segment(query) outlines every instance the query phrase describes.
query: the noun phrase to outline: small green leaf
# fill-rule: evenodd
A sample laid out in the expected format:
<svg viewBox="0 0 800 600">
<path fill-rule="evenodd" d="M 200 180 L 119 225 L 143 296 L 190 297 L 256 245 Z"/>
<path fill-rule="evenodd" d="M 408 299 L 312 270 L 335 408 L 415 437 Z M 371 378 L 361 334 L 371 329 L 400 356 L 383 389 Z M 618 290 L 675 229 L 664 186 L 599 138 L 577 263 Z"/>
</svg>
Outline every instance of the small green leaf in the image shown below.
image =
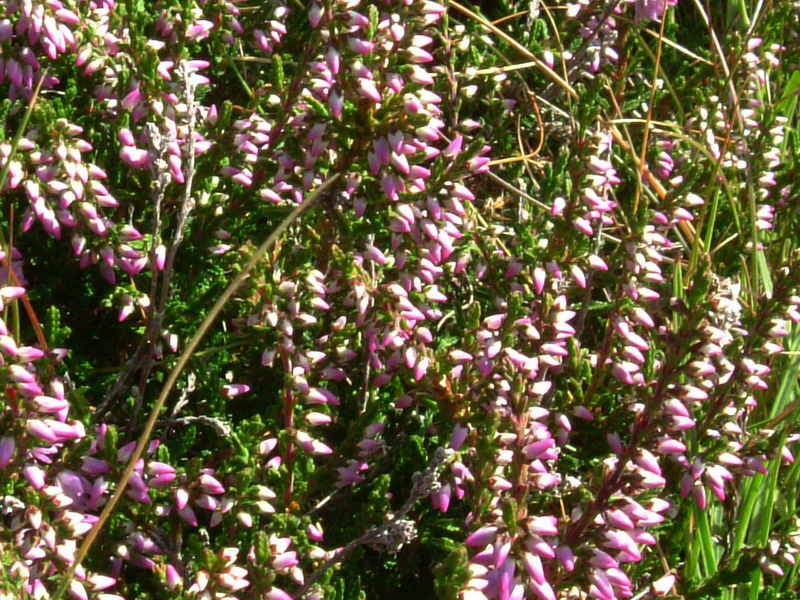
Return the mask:
<svg viewBox="0 0 800 600">
<path fill-rule="evenodd" d="M 272 58 L 272 77 L 273 83 L 278 91 L 283 91 L 285 84 L 285 77 L 282 58 L 277 52 Z"/>
</svg>

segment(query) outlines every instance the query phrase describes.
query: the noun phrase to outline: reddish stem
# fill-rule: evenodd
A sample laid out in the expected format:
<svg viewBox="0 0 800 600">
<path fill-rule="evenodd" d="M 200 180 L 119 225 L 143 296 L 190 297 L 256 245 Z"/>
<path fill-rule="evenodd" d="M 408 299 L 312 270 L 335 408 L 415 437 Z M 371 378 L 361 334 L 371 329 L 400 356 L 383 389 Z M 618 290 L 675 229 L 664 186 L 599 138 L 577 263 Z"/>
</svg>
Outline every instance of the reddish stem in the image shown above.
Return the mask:
<svg viewBox="0 0 800 600">
<path fill-rule="evenodd" d="M 26 293 L 19 297 L 22 302 L 28 316 L 34 329 L 38 341 L 42 350 L 46 352 L 49 348 L 39 321 L 29 300 Z M 1 261 L 10 277 L 13 284 L 19 287 L 23 287 L 20 283 L 19 279 L 11 267 L 9 258 L 7 256 Z"/>
</svg>

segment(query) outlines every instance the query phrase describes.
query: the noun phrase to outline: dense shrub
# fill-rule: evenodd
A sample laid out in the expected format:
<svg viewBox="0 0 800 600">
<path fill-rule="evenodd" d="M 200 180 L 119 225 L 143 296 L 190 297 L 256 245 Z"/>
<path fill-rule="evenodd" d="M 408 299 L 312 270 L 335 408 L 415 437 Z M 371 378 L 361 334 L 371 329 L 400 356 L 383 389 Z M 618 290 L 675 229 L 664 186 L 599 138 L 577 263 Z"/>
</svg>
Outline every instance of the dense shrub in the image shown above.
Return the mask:
<svg viewBox="0 0 800 600">
<path fill-rule="evenodd" d="M 796 494 L 800 469 L 795 462 L 800 307 L 797 190 L 800 3 L 787 1 L 606 0 L 458 3 L 452 0 L 124 0 L 3 0 L 0 4 L 0 189 L 2 193 L 0 299 L 0 486 L 0 598 L 152 599 L 455 598 L 466 600 L 795 597 L 800 532 Z"/>
</svg>

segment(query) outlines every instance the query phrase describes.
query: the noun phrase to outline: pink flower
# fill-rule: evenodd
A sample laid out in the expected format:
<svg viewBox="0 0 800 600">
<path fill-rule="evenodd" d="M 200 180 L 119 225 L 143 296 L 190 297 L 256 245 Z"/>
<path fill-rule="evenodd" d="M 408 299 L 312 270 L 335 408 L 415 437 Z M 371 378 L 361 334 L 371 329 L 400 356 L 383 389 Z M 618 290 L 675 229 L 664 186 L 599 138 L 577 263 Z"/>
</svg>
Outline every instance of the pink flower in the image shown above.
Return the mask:
<svg viewBox="0 0 800 600">
<path fill-rule="evenodd" d="M 121 100 L 121 105 L 123 109 L 131 113 L 145 98 L 144 94 L 140 90 L 138 84 Z"/>
<path fill-rule="evenodd" d="M 58 438 L 53 432 L 50 427 L 40 420 L 34 419 L 28 419 L 26 426 L 28 433 L 35 437 L 46 441 L 55 442 Z"/>
<path fill-rule="evenodd" d="M 664 6 L 673 6 L 677 5 L 677 0 L 636 0 L 634 21 L 638 22 L 644 20 L 650 20 L 661 21 L 661 17 L 666 7 Z"/>
<path fill-rule="evenodd" d="M 486 526 L 481 528 L 480 528 L 467 537 L 465 541 L 465 545 L 471 547 L 480 547 L 484 546 L 488 543 L 490 543 L 495 539 L 498 528 L 495 526 Z"/>
<path fill-rule="evenodd" d="M 431 500 L 433 508 L 437 509 L 444 513 L 448 511 L 451 494 L 451 486 L 448 484 L 444 484 L 435 492 L 431 496 Z"/>
<path fill-rule="evenodd" d="M 311 540 L 316 541 L 323 541 L 323 533 L 321 528 L 317 525 L 312 523 L 308 526 L 306 531 L 307 535 Z"/>
<path fill-rule="evenodd" d="M 227 384 L 222 386 L 223 393 L 229 397 L 235 397 L 249 392 L 250 388 L 247 384 Z"/>
<path fill-rule="evenodd" d="M 557 527 L 557 521 L 556 517 L 548 516 L 543 517 L 533 517 L 528 520 L 528 528 L 533 534 L 540 535 L 557 535 L 558 532 Z"/>
<path fill-rule="evenodd" d="M 0 469 L 5 468 L 9 463 L 13 457 L 15 452 L 15 439 L 11 436 L 4 436 L 0 441 Z"/>
<path fill-rule="evenodd" d="M 377 248 L 371 244 L 368 244 L 364 253 L 365 258 L 367 258 L 379 264 L 384 265 L 388 263 L 388 260 L 384 253 Z"/>
<path fill-rule="evenodd" d="M 556 600 L 556 595 L 550 584 L 545 581 L 540 583 L 533 579 L 530 582 L 531 588 L 538 597 L 542 600 Z"/>
<path fill-rule="evenodd" d="M 665 575 L 652 583 L 653 593 L 658 596 L 663 596 L 668 594 L 674 585 L 676 579 L 675 575 L 669 573 Z"/>
<path fill-rule="evenodd" d="M 204 473 L 199 476 L 198 482 L 204 492 L 211 494 L 223 494 L 225 490 L 224 486 L 215 478 L 209 474 Z"/>
<path fill-rule="evenodd" d="M 323 15 L 323 9 L 320 4 L 316 2 L 312 2 L 309 8 L 309 21 L 312 28 L 316 28 L 320 23 L 322 19 Z M 269 599 L 272 600 L 280 600 L 278 599 Z"/>
<path fill-rule="evenodd" d="M 80 582 L 76 580 L 71 580 L 69 587 L 70 594 L 78 600 L 88 600 L 88 595 L 84 587 Z"/>
<path fill-rule="evenodd" d="M 356 38 L 347 38 L 347 45 L 350 50 L 357 54 L 366 55 L 372 52 L 374 48 L 374 44 L 365 40 L 360 39 Z"/>
<path fill-rule="evenodd" d="M 22 471 L 25 477 L 34 489 L 40 489 L 44 487 L 45 483 L 45 472 L 40 468 L 31 464 L 26 464 Z"/>
<path fill-rule="evenodd" d="M 167 564 L 165 570 L 165 576 L 167 588 L 172 591 L 182 584 L 183 582 L 177 570 L 172 564 Z"/>
<path fill-rule="evenodd" d="M 561 545 L 556 548 L 555 553 L 556 556 L 566 571 L 570 572 L 570 571 L 574 570 L 575 564 L 575 559 L 573 551 L 567 546 Z"/>
<path fill-rule="evenodd" d="M 332 416 L 317 412 L 311 412 L 306 414 L 304 418 L 306 422 L 313 426 L 318 426 L 328 424 L 332 422 Z"/>
<path fill-rule="evenodd" d="M 197 527 L 199 523 L 196 515 L 193 510 L 190 506 L 186 506 L 183 508 L 178 510 L 178 513 L 186 522 L 194 527 Z"/>
<path fill-rule="evenodd" d="M 191 40 L 198 41 L 208 37 L 209 33 L 214 26 L 213 22 L 206 20 L 199 20 L 186 29 L 186 37 Z"/>
<path fill-rule="evenodd" d="M 134 146 L 123 146 L 119 152 L 120 158 L 129 165 L 135 167 L 142 167 L 146 164 L 149 154 L 144 150 L 139 149 Z"/>
<path fill-rule="evenodd" d="M 94 574 L 87 578 L 87 582 L 91 585 L 94 590 L 100 591 L 105 590 L 109 588 L 114 586 L 117 582 L 115 578 L 102 575 L 98 574 Z"/>
<path fill-rule="evenodd" d="M 429 0 L 425 0 L 421 8 L 421 12 L 426 15 L 434 15 L 438 16 L 444 14 L 445 8 L 441 3 Z"/>
<path fill-rule="evenodd" d="M 358 91 L 363 95 L 374 102 L 377 103 L 381 102 L 382 98 L 378 90 L 373 81 L 365 78 L 358 78 Z"/>
<path fill-rule="evenodd" d="M 273 587 L 265 594 L 264 598 L 267 600 L 292 600 L 292 597 L 281 589 Z"/>
<path fill-rule="evenodd" d="M 410 46 L 407 50 L 409 57 L 410 62 L 415 63 L 424 63 L 433 61 L 433 55 L 426 51 L 420 48 L 414 46 Z"/>
</svg>

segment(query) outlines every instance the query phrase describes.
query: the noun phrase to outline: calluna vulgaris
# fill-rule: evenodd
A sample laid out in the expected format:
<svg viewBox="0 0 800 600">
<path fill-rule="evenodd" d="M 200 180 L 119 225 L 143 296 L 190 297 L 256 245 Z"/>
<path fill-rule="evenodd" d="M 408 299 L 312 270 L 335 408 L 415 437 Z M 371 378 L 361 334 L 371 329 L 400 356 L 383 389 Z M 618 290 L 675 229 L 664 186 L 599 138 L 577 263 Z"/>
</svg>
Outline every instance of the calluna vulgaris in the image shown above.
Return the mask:
<svg viewBox="0 0 800 600">
<path fill-rule="evenodd" d="M 794 457 L 800 309 L 800 255 L 796 246 L 800 2 L 599 0 L 481 3 L 489 16 L 450 0 L 1 0 L 0 5 L 0 183 L 3 202 L 0 343 L 0 598 L 268 600 L 431 597 L 483 600 L 680 597 L 757 598 L 760 589 L 794 590 L 800 534 L 795 492 L 800 472 Z M 316 190 L 323 191 L 257 264 L 187 367 L 138 458 L 137 441 L 160 388 L 211 304 L 271 230 Z M 125 490 L 106 522 L 99 515 L 121 485 Z"/>
</svg>

